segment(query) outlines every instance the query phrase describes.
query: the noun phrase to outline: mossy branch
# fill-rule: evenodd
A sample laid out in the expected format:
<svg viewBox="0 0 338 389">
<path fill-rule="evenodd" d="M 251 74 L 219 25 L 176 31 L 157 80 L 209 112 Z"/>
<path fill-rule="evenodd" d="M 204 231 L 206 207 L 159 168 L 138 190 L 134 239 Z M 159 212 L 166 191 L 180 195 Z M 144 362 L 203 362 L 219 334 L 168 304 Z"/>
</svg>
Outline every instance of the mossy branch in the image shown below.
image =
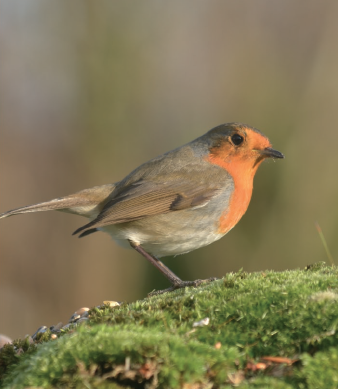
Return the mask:
<svg viewBox="0 0 338 389">
<path fill-rule="evenodd" d="M 279 272 L 265 272 L 248 274 L 243 272 L 227 274 L 223 279 L 198 288 L 189 288 L 112 308 L 108 305 L 90 310 L 88 323 L 75 326 L 55 340 L 50 340 L 51 333 L 47 332 L 37 340 L 38 344 L 29 344 L 26 339 L 4 347 L 0 353 L 1 388 L 22 388 L 31 387 L 54 388 L 109 388 L 133 387 L 139 388 L 229 388 L 235 385 L 245 388 L 336 388 L 338 377 L 338 338 L 336 331 L 338 320 L 338 268 L 320 263 L 303 270 Z"/>
</svg>

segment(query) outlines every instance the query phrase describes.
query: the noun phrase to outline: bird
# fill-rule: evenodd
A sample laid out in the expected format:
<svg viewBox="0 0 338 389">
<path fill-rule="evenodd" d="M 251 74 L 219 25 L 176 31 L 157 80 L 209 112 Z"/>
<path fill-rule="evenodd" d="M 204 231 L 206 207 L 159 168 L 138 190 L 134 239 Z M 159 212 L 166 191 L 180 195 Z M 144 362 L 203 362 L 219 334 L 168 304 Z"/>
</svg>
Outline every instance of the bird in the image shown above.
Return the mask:
<svg viewBox="0 0 338 389">
<path fill-rule="evenodd" d="M 220 239 L 236 225 L 248 208 L 252 194 L 254 176 L 260 164 L 267 158 L 282 159 L 284 155 L 273 148 L 268 138 L 256 128 L 240 123 L 225 123 L 213 128 L 203 135 L 186 144 L 143 163 L 119 182 L 89 188 L 70 195 L 44 202 L 14 209 L 0 214 L 0 219 L 19 214 L 33 212 L 55 210 L 87 217 L 90 221 L 72 233 L 81 237 L 100 231 L 108 233 L 116 242 L 125 247 L 132 247 L 160 271 L 172 283 L 169 288 L 153 293 L 162 293 L 189 286 L 196 286 L 203 282 L 216 279 L 189 281 L 183 281 L 158 258 L 186 253 L 210 244 Z"/>
</svg>

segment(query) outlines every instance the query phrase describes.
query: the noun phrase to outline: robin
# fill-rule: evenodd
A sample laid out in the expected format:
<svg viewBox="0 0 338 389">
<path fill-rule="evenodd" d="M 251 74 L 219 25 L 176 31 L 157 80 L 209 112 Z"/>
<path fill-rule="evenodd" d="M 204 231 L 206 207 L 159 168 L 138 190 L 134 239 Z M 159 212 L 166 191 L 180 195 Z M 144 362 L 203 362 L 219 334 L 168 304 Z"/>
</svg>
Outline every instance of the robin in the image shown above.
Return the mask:
<svg viewBox="0 0 338 389">
<path fill-rule="evenodd" d="M 116 241 L 124 246 L 131 246 L 155 266 L 173 285 L 164 291 L 200 284 L 203 280 L 191 281 L 183 281 L 157 258 L 165 256 L 183 254 L 207 245 L 221 238 L 236 225 L 248 208 L 252 193 L 254 176 L 260 163 L 267 158 L 284 158 L 283 154 L 272 148 L 268 139 L 259 130 L 240 123 L 228 123 L 217 126 L 198 138 L 185 145 L 157 157 L 141 165 L 119 182 L 86 189 L 71 195 L 45 202 L 15 209 L 1 214 L 1 218 L 23 213 L 52 210 L 62 211 L 87 217 L 91 221 L 75 231 L 81 237 L 100 231 L 107 232 Z"/>
</svg>

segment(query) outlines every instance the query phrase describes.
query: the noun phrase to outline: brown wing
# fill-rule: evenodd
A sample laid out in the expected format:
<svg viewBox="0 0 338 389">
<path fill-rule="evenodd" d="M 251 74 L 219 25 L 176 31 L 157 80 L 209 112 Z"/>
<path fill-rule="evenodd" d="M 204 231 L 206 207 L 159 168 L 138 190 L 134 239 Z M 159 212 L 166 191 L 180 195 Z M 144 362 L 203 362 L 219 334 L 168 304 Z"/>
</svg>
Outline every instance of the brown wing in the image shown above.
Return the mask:
<svg viewBox="0 0 338 389">
<path fill-rule="evenodd" d="M 141 180 L 128 186 L 115 197 L 106 204 L 96 219 L 75 231 L 76 234 L 82 231 L 89 230 L 108 225 L 134 221 L 146 217 L 203 205 L 211 199 L 217 192 L 220 188 L 216 186 L 206 189 L 206 185 L 199 184 L 195 182 L 186 181 L 171 183 L 159 183 Z"/>
</svg>

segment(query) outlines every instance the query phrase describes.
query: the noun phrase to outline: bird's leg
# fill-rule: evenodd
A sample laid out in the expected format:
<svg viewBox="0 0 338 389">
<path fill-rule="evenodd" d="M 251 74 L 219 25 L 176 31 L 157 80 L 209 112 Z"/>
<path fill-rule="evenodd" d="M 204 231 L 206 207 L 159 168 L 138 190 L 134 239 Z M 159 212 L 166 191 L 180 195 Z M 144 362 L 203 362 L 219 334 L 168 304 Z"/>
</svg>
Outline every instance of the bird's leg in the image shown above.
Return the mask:
<svg viewBox="0 0 338 389">
<path fill-rule="evenodd" d="M 210 282 L 216 280 L 216 278 L 212 278 L 205 280 L 187 281 L 183 281 L 178 277 L 166 266 L 158 259 L 145 251 L 142 246 L 131 241 L 129 241 L 132 248 L 133 248 L 143 256 L 163 274 L 169 281 L 172 285 L 171 287 L 164 290 L 152 292 L 148 296 L 160 294 L 172 291 L 176 289 L 192 286 L 198 286 L 203 283 Z"/>
<path fill-rule="evenodd" d="M 178 277 L 166 266 L 158 259 L 145 251 L 142 246 L 131 241 L 129 241 L 132 248 L 133 248 L 143 256 L 153 265 L 169 280 L 172 285 L 178 285 L 182 283 L 183 281 Z"/>
</svg>

